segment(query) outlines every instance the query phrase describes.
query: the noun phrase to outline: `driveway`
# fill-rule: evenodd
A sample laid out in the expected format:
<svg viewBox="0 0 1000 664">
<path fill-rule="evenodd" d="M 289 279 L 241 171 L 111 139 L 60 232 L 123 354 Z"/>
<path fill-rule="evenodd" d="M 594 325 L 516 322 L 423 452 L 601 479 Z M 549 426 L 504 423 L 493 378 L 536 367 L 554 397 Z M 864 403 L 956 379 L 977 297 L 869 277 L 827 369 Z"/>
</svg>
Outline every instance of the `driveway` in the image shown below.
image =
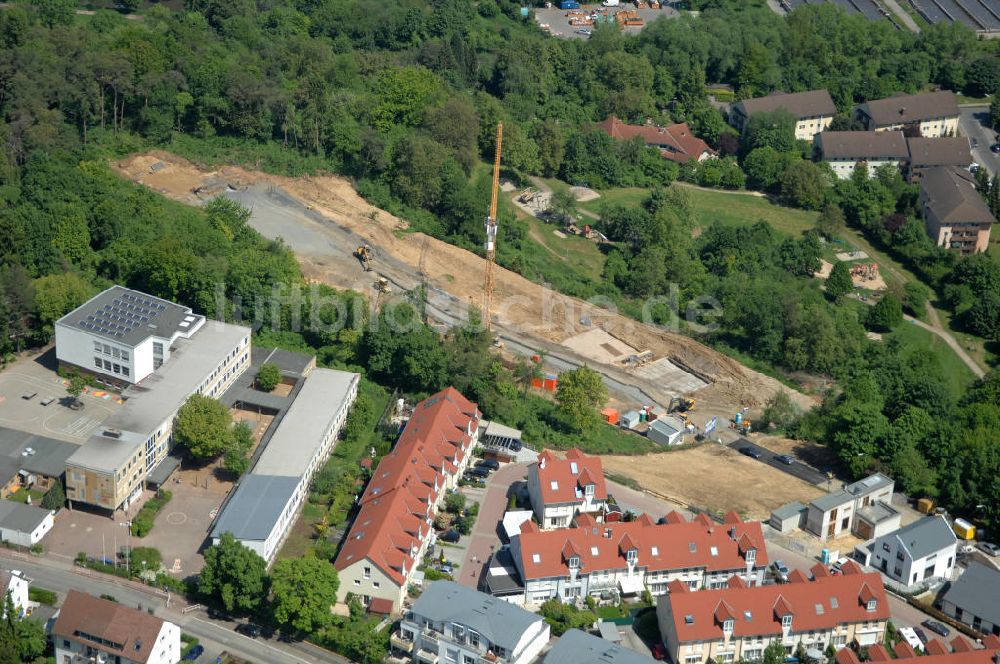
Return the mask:
<svg viewBox="0 0 1000 664">
<path fill-rule="evenodd" d="M 740 438 L 728 444 L 731 449 L 738 450 L 746 445 L 761 451 L 762 455 L 759 461 L 809 483 L 815 485 L 826 484 L 828 479 L 825 474 L 807 465 L 798 459 L 790 466 L 776 459 L 779 455 L 764 447 L 745 438 Z"/>
<path fill-rule="evenodd" d="M 504 464 L 488 481 L 485 497 L 480 504 L 480 511 L 474 528 L 469 538 L 464 560 L 459 569 L 459 583 L 474 588 L 478 588 L 480 577 L 493 551 L 500 546 L 498 527 L 508 506 L 508 492 L 511 485 L 525 478 L 527 474 L 527 464 Z"/>
<path fill-rule="evenodd" d="M 989 104 L 980 104 L 960 107 L 960 116 L 959 123 L 962 134 L 977 141 L 978 145 L 972 151 L 975 162 L 986 168 L 991 176 L 1000 171 L 1000 154 L 991 152 L 989 148 L 997 139 L 997 134 L 989 127 Z"/>
</svg>

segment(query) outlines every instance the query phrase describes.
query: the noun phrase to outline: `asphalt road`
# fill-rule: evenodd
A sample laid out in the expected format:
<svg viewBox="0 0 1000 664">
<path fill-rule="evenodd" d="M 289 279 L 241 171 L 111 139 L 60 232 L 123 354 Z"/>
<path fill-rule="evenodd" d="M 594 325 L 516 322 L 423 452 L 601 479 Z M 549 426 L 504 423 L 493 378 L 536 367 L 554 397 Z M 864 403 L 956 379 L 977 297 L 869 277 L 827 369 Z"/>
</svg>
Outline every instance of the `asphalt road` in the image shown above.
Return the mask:
<svg viewBox="0 0 1000 664">
<path fill-rule="evenodd" d="M 775 458 L 779 455 L 745 438 L 739 438 L 727 445 L 737 451 L 746 445 L 761 451 L 762 455 L 759 461 L 809 483 L 814 485 L 825 484 L 828 478 L 825 474 L 797 460 L 791 465 L 784 464 Z"/>
<path fill-rule="evenodd" d="M 960 107 L 960 116 L 959 123 L 962 134 L 976 141 L 977 145 L 972 151 L 975 162 L 986 168 L 990 176 L 1000 171 L 1000 154 L 990 152 L 990 146 L 997 141 L 997 134 L 989 127 L 989 104 Z"/>
<path fill-rule="evenodd" d="M 196 636 L 206 651 L 198 661 L 212 662 L 217 655 L 226 652 L 250 662 L 284 664 L 317 664 L 323 662 L 334 662 L 338 664 L 349 664 L 349 660 L 307 643 L 288 644 L 244 637 L 233 630 L 235 623 L 224 623 L 208 620 L 203 611 L 193 611 L 183 615 L 180 610 L 186 603 L 183 599 L 172 598 L 171 607 L 166 608 L 163 593 L 147 587 L 121 581 L 115 578 L 97 574 L 43 557 L 27 560 L 8 550 L 0 549 L 0 566 L 22 570 L 32 581 L 33 585 L 58 591 L 61 600 L 69 589 L 73 589 L 93 595 L 109 594 L 124 605 L 146 609 L 152 608 L 156 616 L 179 625 L 183 632 Z"/>
</svg>

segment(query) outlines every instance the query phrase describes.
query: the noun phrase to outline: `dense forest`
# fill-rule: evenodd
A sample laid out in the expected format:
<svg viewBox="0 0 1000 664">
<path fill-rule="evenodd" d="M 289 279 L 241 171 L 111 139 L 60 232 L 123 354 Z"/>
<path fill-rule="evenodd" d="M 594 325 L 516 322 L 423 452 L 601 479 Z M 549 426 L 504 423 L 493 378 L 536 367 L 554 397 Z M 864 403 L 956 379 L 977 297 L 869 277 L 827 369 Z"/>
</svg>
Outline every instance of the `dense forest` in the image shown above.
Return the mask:
<svg viewBox="0 0 1000 664">
<path fill-rule="evenodd" d="M 363 3 L 357 0 L 187 0 L 182 12 L 155 5 L 133 21 L 112 10 L 77 16 L 72 0 L 14 2 L 0 10 L 0 301 L 3 353 L 48 341 L 53 320 L 99 288 L 116 281 L 211 312 L 270 293 L 271 284 L 301 281 L 293 256 L 281 243 L 265 241 L 247 226 L 247 211 L 221 201 L 194 211 L 118 180 L 105 163 L 116 155 L 158 146 L 210 164 L 224 157 L 289 175 L 323 169 L 351 177 L 369 201 L 411 219 L 414 227 L 468 248 L 477 248 L 489 186 L 480 163 L 492 158 L 495 122 L 505 123 L 504 164 L 511 176 L 540 175 L 593 186 L 642 186 L 652 192 L 639 207 L 607 206 L 599 223 L 614 243 L 599 282 L 554 285 L 582 296 L 600 293 L 628 305 L 679 284 L 683 304 L 708 293 L 724 304 L 722 326 L 705 339 L 781 370 L 824 374 L 840 383 L 819 410 L 802 418 L 770 408 L 775 424 L 833 445 L 853 473 L 879 466 L 894 470 L 906 490 L 940 496 L 958 510 L 1000 523 L 1000 501 L 993 480 L 1000 472 L 1000 397 L 994 376 L 962 398 L 942 388 L 947 379 L 935 360 L 866 341 L 865 331 L 893 327 L 903 306 L 918 313 L 929 293 L 916 288 L 887 297 L 889 304 L 870 310 L 810 278 L 818 263 L 821 239 L 847 222 L 909 262 L 975 333 L 991 339 L 1000 334 L 1000 267 L 988 256 L 960 261 L 931 246 L 914 216 L 914 190 L 893 173 L 833 183 L 791 137 L 780 116 L 737 139 L 706 95 L 706 85 L 728 83 L 739 97 L 826 87 L 844 116 L 855 101 L 939 86 L 980 95 L 1000 88 L 1000 42 L 980 40 L 961 26 L 931 26 L 917 35 L 844 14 L 831 5 L 807 6 L 780 18 L 759 1 L 715 0 L 696 2 L 700 15 L 653 22 L 637 37 L 624 37 L 612 26 L 598 27 L 588 41 L 547 38 L 512 0 L 408 0 L 396 3 Z M 272 332 L 269 325 L 294 316 L 290 305 L 258 321 L 261 341 L 317 350 L 327 365 L 364 367 L 380 382 L 419 394 L 454 382 L 496 415 L 537 440 L 563 444 L 587 434 L 593 452 L 613 445 L 579 429 L 562 406 L 528 395 L 531 367 L 508 368 L 488 358 L 489 339 L 471 329 L 455 331 L 443 345 L 426 326 L 396 337 L 371 328 Z M 763 223 L 737 228 L 712 225 L 695 238 L 689 201 L 671 182 L 679 177 L 711 186 L 766 189 L 787 204 L 822 211 L 818 230 L 790 239 Z M 616 143 L 592 127 L 611 113 L 627 121 L 684 121 L 726 157 L 706 166 L 679 169 L 639 142 Z M 509 215 L 502 227 L 505 265 L 529 273 L 516 251 L 524 240 L 524 225 Z"/>
</svg>

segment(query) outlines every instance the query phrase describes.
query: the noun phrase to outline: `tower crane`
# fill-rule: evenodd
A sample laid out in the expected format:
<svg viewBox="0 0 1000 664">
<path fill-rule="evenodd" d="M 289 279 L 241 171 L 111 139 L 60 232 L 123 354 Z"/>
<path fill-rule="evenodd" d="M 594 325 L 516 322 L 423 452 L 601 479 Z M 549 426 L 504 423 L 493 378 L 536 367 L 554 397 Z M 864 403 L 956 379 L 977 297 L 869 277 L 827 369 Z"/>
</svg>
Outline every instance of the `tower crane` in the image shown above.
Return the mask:
<svg viewBox="0 0 1000 664">
<path fill-rule="evenodd" d="M 497 125 L 491 201 L 489 212 L 485 222 L 486 242 L 485 241 L 486 259 L 484 294 L 484 306 L 483 310 L 486 330 L 491 330 L 492 304 L 494 285 L 495 257 L 498 225 L 497 214 L 502 139 L 503 127 L 502 122 Z"/>
</svg>

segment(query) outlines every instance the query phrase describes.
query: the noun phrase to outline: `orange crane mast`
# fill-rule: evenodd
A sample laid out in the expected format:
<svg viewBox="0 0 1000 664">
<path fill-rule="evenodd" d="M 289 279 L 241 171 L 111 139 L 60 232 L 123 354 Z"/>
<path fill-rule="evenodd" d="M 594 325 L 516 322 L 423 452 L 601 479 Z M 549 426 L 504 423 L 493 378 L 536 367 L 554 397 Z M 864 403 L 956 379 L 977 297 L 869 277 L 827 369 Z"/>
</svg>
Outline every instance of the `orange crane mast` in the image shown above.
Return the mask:
<svg viewBox="0 0 1000 664">
<path fill-rule="evenodd" d="M 497 212 L 502 140 L 503 127 L 502 123 L 498 123 L 497 128 L 491 202 L 488 216 L 485 222 L 486 240 L 485 244 L 486 254 L 485 282 L 484 287 L 484 308 L 483 312 L 486 330 L 491 330 L 492 304 L 494 288 L 495 257 L 498 225 L 497 220 Z"/>
</svg>

